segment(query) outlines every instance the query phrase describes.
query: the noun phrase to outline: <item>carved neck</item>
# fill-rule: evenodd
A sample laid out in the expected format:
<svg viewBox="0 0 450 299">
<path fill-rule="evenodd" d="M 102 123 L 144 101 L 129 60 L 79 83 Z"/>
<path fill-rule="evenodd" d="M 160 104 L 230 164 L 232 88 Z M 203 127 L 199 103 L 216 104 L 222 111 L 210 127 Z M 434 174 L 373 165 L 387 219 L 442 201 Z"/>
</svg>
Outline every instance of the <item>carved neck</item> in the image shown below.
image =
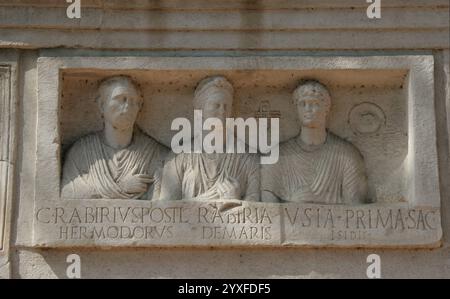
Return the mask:
<svg viewBox="0 0 450 299">
<path fill-rule="evenodd" d="M 115 128 L 109 123 L 105 123 L 105 126 L 103 134 L 104 140 L 107 145 L 115 149 L 121 149 L 125 148 L 129 146 L 132 140 L 134 127 L 133 126 L 129 128 L 125 129 L 119 129 Z"/>
<path fill-rule="evenodd" d="M 325 143 L 327 135 L 327 130 L 324 128 L 316 128 L 302 127 L 301 131 L 300 138 L 302 142 L 308 145 L 321 145 Z"/>
</svg>

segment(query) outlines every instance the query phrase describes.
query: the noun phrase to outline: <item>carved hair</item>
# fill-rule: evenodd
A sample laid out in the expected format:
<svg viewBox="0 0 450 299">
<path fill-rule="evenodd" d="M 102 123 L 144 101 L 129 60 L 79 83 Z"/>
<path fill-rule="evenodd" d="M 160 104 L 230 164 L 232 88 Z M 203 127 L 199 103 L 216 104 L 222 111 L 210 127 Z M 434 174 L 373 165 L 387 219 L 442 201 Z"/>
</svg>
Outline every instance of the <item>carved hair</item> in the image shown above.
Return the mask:
<svg viewBox="0 0 450 299">
<path fill-rule="evenodd" d="M 234 89 L 232 85 L 225 77 L 221 76 L 211 76 L 207 77 L 200 81 L 195 90 L 194 97 L 194 109 L 201 109 L 205 101 L 211 93 L 217 92 L 217 91 L 225 93 L 230 96 L 231 100 L 233 97 Z"/>
<path fill-rule="evenodd" d="M 108 77 L 100 82 L 96 97 L 96 101 L 99 107 L 103 107 L 105 99 L 111 95 L 112 89 L 116 84 L 122 85 L 122 86 L 134 88 L 137 92 L 139 96 L 139 103 L 141 107 L 143 103 L 143 98 L 139 87 L 137 83 L 133 81 L 130 77 L 123 75 Z"/>
<path fill-rule="evenodd" d="M 297 88 L 293 91 L 293 100 L 294 104 L 297 104 L 301 101 L 306 98 L 313 97 L 324 101 L 327 111 L 329 111 L 331 107 L 331 96 L 328 90 L 325 85 L 316 80 L 302 80 Z"/>
</svg>

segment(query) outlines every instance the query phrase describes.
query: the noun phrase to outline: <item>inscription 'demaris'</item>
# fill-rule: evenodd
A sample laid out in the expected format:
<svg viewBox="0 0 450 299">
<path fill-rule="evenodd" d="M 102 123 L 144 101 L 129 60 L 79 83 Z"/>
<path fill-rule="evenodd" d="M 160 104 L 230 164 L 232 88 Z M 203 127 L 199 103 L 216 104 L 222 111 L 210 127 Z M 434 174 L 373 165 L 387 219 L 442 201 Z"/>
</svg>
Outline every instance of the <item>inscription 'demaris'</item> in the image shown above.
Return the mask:
<svg viewBox="0 0 450 299">
<path fill-rule="evenodd" d="M 151 239 L 172 240 L 180 236 L 196 239 L 241 240 L 253 240 L 270 241 L 272 237 L 276 215 L 281 212 L 280 224 L 299 232 L 305 229 L 323 229 L 330 230 L 331 234 L 330 239 L 342 238 L 341 234 L 345 234 L 345 230 L 359 230 L 366 237 L 371 236 L 365 232 L 382 229 L 399 231 L 410 230 L 419 230 L 424 231 L 437 229 L 435 210 L 380 208 L 350 208 L 334 209 L 325 206 L 309 207 L 285 207 L 281 209 L 261 207 L 236 207 L 223 210 L 220 205 L 210 204 L 201 206 L 137 207 L 116 206 L 108 207 L 41 207 L 36 210 L 36 220 L 40 225 L 53 226 L 52 232 L 58 240 L 92 240 Z M 190 235 L 186 236 L 186 228 L 198 227 Z"/>
</svg>

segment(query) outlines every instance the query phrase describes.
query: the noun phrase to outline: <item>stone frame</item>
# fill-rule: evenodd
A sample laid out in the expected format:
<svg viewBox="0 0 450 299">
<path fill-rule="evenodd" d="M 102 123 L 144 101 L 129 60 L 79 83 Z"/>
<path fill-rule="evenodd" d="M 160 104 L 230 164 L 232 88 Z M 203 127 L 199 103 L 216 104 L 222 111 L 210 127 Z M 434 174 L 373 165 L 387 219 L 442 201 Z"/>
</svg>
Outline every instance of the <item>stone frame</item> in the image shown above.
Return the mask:
<svg viewBox="0 0 450 299">
<path fill-rule="evenodd" d="M 0 179 L 1 177 L 0 186 L 0 213 L 1 217 L 0 226 L 0 251 L 3 251 L 5 240 L 4 240 L 6 225 L 6 207 L 8 195 L 8 178 L 10 155 L 10 151 L 9 147 L 11 134 L 10 127 L 10 118 L 11 92 L 11 67 L 9 66 L 0 65 L 0 92 L 1 90 L 0 99 L 1 118 L 0 125 L 0 138 L 2 138 L 0 153 Z M 4 140 L 4 136 L 8 136 L 6 141 Z"/>
<path fill-rule="evenodd" d="M 7 277 L 11 276 L 9 262 L 10 234 L 11 228 L 12 203 L 14 188 L 15 150 L 16 142 L 16 126 L 17 92 L 17 64 L 18 56 L 16 52 L 12 51 L 6 51 L 0 54 L 0 154 L 0 277 Z"/>
<path fill-rule="evenodd" d="M 33 245 L 37 247 L 82 247 L 103 246 L 107 247 L 184 246 L 321 246 L 366 247 L 435 247 L 440 245 L 442 234 L 440 219 L 440 201 L 438 163 L 437 159 L 434 96 L 434 61 L 432 55 L 413 55 L 407 56 L 308 57 L 304 56 L 290 57 L 41 57 L 38 61 L 38 114 L 37 137 L 36 186 L 34 204 Z M 60 166 L 59 103 L 61 72 L 68 69 L 133 70 L 172 70 L 185 69 L 234 70 L 244 69 L 287 70 L 295 69 L 322 70 L 371 69 L 378 70 L 405 70 L 408 75 L 404 82 L 407 87 L 408 151 L 407 203 L 399 203 L 390 205 L 374 204 L 370 206 L 331 206 L 302 204 L 236 203 L 167 202 L 113 201 L 98 200 L 86 201 L 75 200 L 65 201 L 59 200 L 60 186 Z M 144 240 L 80 240 L 81 233 L 75 233 L 76 239 L 58 240 L 55 236 L 56 232 L 52 230 L 52 220 L 56 223 L 64 210 L 69 209 L 72 216 L 76 208 L 98 208 L 131 207 L 144 209 L 150 205 L 161 209 L 178 207 L 182 210 L 197 209 L 211 205 L 218 210 L 227 210 L 237 206 L 250 209 L 266 208 L 271 217 L 270 240 L 209 240 L 192 239 L 190 234 L 197 230 L 185 222 L 176 225 L 184 231 L 171 240 L 158 239 Z M 417 212 L 432 223 L 429 231 L 416 230 L 403 232 L 392 232 L 390 228 L 384 228 L 375 234 L 361 239 L 339 239 L 330 240 L 323 236 L 328 233 L 326 228 L 318 231 L 318 236 L 313 236 L 313 231 L 297 234 L 298 227 L 293 223 L 289 224 L 286 210 L 313 209 L 315 206 L 325 212 L 316 218 L 325 219 L 331 211 L 344 215 L 362 213 L 373 208 L 389 215 L 397 211 L 397 218 Z M 64 229 L 64 237 L 71 232 Z"/>
</svg>

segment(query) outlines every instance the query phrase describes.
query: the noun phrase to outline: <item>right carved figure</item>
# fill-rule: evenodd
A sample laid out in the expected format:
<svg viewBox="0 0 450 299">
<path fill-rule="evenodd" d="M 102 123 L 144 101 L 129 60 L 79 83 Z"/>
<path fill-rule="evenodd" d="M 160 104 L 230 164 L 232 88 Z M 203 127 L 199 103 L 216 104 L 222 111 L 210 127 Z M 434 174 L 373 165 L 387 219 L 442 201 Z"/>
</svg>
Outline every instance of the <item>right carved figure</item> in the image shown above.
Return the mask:
<svg viewBox="0 0 450 299">
<path fill-rule="evenodd" d="M 271 202 L 305 202 L 327 204 L 348 204 L 365 203 L 367 198 L 367 179 L 364 162 L 362 156 L 355 146 L 332 133 L 327 128 L 327 121 L 331 107 L 331 95 L 325 86 L 316 80 L 305 80 L 293 91 L 293 99 L 296 106 L 301 125 L 300 134 L 280 145 L 280 157 L 277 163 L 270 165 L 263 165 L 261 186 L 262 190 L 262 201 Z"/>
</svg>

